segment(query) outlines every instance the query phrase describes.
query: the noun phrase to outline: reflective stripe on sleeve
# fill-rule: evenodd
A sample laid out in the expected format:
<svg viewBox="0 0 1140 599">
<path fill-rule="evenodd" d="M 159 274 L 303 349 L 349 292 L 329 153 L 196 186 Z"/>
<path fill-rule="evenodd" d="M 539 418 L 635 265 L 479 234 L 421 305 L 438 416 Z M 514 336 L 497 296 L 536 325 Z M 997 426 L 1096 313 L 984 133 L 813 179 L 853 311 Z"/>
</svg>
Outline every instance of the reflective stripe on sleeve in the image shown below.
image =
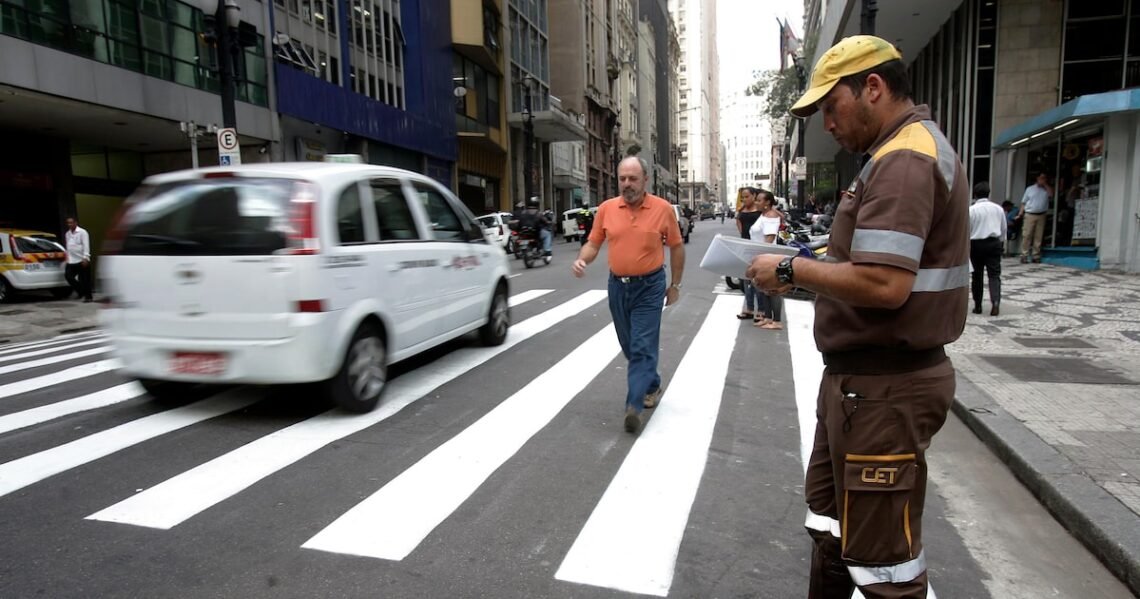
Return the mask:
<svg viewBox="0 0 1140 599">
<path fill-rule="evenodd" d="M 922 125 L 928 130 L 934 140 L 937 151 L 937 159 L 938 167 L 943 177 L 948 190 L 952 190 L 955 179 L 957 160 L 956 153 L 935 122 L 931 121 L 922 121 Z"/>
<path fill-rule="evenodd" d="M 923 238 L 906 233 L 890 230 L 868 229 L 856 229 L 852 238 L 851 252 L 866 252 L 890 254 L 902 257 L 916 262 L 920 261 L 925 242 Z"/>
<path fill-rule="evenodd" d="M 822 532 L 830 532 L 836 539 L 841 538 L 840 531 L 840 524 L 838 520 L 833 518 L 814 513 L 809 508 L 804 526 L 810 530 Z"/>
<path fill-rule="evenodd" d="M 969 263 L 949 268 L 928 268 L 920 269 L 916 276 L 911 292 L 940 292 L 969 286 L 970 278 Z"/>
<path fill-rule="evenodd" d="M 847 567 L 853 581 L 860 587 L 883 583 L 903 583 L 911 581 L 923 574 L 927 570 L 924 549 L 915 559 L 891 566 L 857 566 L 851 565 Z"/>
</svg>

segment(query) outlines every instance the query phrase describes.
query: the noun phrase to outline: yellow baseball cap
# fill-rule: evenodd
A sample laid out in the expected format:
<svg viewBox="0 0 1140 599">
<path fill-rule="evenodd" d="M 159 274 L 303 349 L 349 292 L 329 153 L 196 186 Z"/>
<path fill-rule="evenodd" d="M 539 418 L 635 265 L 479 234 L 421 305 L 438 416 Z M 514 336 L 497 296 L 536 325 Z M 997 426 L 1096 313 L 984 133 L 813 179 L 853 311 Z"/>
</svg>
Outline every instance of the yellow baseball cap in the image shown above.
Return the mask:
<svg viewBox="0 0 1140 599">
<path fill-rule="evenodd" d="M 861 72 L 892 60 L 901 59 L 901 54 L 892 44 L 878 37 L 867 35 L 858 35 L 845 38 L 826 51 L 818 61 L 813 71 L 809 88 L 790 110 L 792 115 L 804 119 L 819 110 L 816 105 L 834 86 L 841 78 Z"/>
</svg>

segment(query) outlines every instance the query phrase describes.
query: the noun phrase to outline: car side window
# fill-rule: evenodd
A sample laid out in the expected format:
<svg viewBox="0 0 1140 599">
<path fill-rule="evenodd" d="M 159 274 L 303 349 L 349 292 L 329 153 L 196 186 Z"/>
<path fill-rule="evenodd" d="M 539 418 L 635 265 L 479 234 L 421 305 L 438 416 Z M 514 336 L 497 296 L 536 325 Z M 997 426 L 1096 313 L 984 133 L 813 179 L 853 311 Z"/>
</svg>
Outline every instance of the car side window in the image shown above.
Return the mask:
<svg viewBox="0 0 1140 599">
<path fill-rule="evenodd" d="M 407 203 L 400 180 L 392 179 L 372 179 L 370 185 L 372 200 L 372 205 L 375 212 L 379 231 L 380 241 L 393 241 L 416 240 L 421 238 L 417 231 L 414 218 Z"/>
<path fill-rule="evenodd" d="M 337 226 L 340 245 L 345 245 L 365 242 L 365 228 L 358 184 L 354 182 L 344 189 L 337 200 Z"/>
<path fill-rule="evenodd" d="M 454 209 L 443 195 L 429 186 L 421 183 L 414 183 L 415 190 L 429 218 L 435 239 L 446 241 L 466 241 L 483 238 L 481 229 L 473 222 L 468 223 L 468 219 Z M 478 230 L 477 236 L 472 237 L 472 229 Z"/>
</svg>

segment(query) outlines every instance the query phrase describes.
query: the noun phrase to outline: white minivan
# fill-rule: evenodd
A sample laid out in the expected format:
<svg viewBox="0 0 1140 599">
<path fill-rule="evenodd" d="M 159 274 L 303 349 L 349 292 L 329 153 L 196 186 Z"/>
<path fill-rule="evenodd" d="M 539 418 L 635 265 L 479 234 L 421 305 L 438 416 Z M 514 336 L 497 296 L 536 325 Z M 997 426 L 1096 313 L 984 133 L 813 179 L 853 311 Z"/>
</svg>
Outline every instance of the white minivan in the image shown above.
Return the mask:
<svg viewBox="0 0 1140 599">
<path fill-rule="evenodd" d="M 381 166 L 327 163 L 278 163 L 209 168 L 151 176 L 129 201 L 108 239 L 101 270 L 106 299 L 100 316 L 124 372 L 137 378 L 153 397 L 180 397 L 188 387 L 201 383 L 279 384 L 321 382 L 337 406 L 361 413 L 375 407 L 385 386 L 389 364 L 476 330 L 485 344 L 502 344 L 509 328 L 507 260 L 502 248 L 488 242 L 471 213 L 445 188 L 423 175 Z"/>
</svg>

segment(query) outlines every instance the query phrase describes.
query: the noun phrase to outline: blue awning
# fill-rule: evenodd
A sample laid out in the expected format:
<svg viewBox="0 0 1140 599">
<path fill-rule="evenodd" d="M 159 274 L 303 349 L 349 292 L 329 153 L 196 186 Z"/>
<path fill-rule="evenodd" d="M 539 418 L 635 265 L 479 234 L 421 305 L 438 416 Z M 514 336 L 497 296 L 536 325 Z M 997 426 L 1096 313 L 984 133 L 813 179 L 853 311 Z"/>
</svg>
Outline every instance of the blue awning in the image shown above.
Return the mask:
<svg viewBox="0 0 1140 599">
<path fill-rule="evenodd" d="M 1038 115 L 1024 122 L 1003 131 L 998 135 L 993 145 L 994 149 L 1005 149 L 1018 146 L 1035 137 L 1040 137 L 1053 131 L 1058 131 L 1086 119 L 1127 112 L 1140 111 L 1140 87 L 1110 92 L 1081 96 Z"/>
</svg>

